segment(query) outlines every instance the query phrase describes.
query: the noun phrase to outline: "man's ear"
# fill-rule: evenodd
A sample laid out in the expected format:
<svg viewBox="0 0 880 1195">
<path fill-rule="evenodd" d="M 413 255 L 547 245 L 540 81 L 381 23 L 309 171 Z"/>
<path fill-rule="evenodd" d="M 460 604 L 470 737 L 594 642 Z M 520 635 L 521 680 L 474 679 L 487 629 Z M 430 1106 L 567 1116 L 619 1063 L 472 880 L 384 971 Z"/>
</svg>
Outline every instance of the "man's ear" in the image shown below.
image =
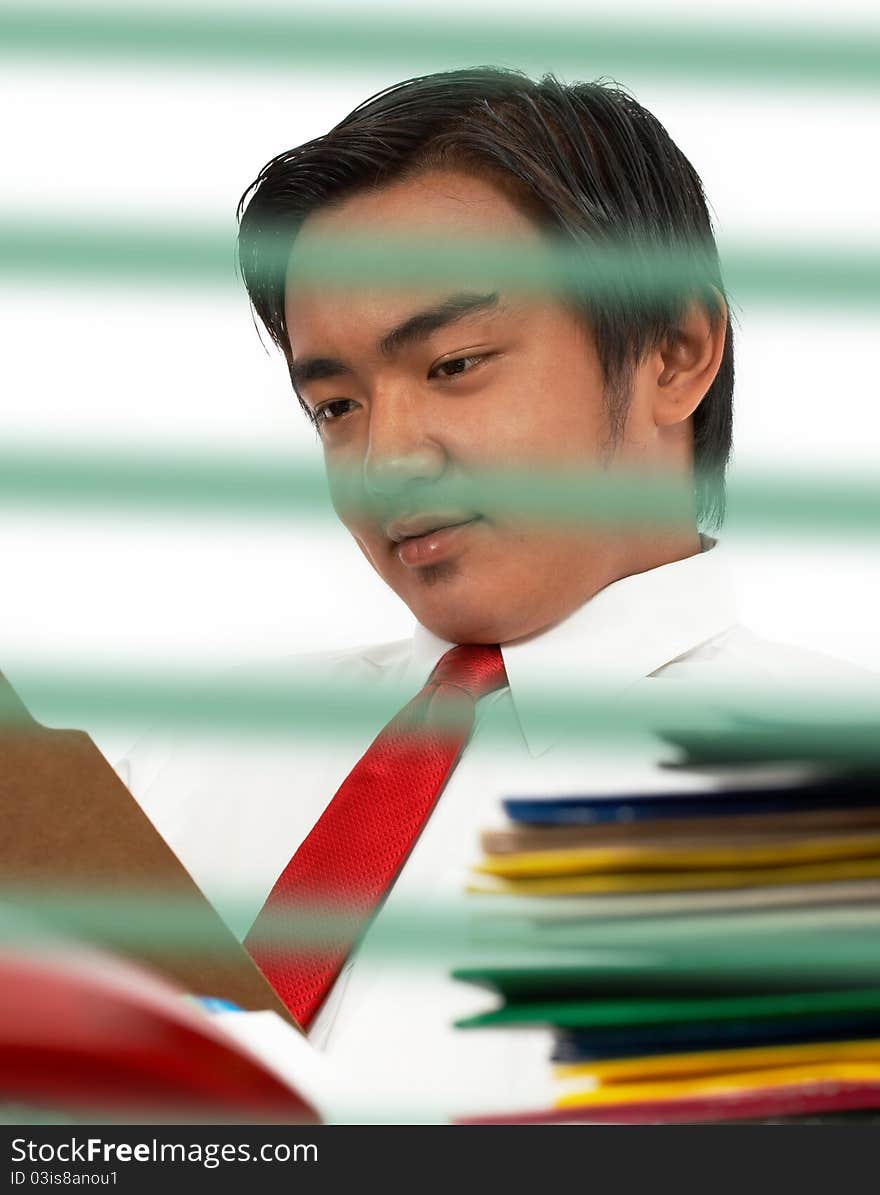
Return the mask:
<svg viewBox="0 0 880 1195">
<path fill-rule="evenodd" d="M 714 319 L 705 303 L 694 301 L 685 310 L 674 334 L 666 338 L 653 355 L 655 368 L 653 404 L 654 422 L 659 427 L 667 427 L 681 423 L 693 414 L 715 379 L 722 359 L 726 336 L 727 310 L 722 295 L 715 291 L 717 309 Z"/>
</svg>

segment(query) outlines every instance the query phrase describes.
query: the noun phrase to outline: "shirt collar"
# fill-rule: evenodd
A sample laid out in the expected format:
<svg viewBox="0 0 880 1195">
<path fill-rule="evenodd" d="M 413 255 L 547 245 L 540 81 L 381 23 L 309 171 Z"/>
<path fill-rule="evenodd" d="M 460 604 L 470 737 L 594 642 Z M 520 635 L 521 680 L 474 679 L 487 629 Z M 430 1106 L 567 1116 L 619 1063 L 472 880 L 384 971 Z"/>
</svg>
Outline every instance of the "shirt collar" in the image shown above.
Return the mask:
<svg viewBox="0 0 880 1195">
<path fill-rule="evenodd" d="M 548 726 L 540 711 L 547 691 L 555 684 L 576 688 L 578 683 L 602 685 L 608 694 L 619 692 L 736 623 L 736 610 L 728 567 L 715 539 L 701 534 L 701 553 L 623 578 L 605 587 L 559 623 L 528 639 L 501 647 L 515 710 L 531 755 L 541 755 L 563 735 L 565 725 Z M 415 688 L 424 684 L 440 657 L 453 646 L 417 623 L 406 674 L 407 684 Z"/>
</svg>

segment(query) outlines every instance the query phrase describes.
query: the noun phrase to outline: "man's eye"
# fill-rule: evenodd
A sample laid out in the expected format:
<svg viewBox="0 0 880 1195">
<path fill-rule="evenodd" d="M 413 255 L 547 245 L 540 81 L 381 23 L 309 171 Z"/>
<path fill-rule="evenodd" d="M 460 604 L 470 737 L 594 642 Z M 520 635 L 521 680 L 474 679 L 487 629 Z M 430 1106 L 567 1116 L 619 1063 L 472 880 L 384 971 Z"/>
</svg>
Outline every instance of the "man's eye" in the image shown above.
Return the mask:
<svg viewBox="0 0 880 1195">
<path fill-rule="evenodd" d="M 469 371 L 484 360 L 485 355 L 474 355 L 470 356 L 464 356 L 442 362 L 433 368 L 429 373 L 429 377 L 437 377 L 450 378 L 459 376 Z"/>
<path fill-rule="evenodd" d="M 320 426 L 330 421 L 336 420 L 347 413 L 356 406 L 353 400 L 345 399 L 329 400 L 315 409 L 314 416 L 316 423 Z"/>
</svg>

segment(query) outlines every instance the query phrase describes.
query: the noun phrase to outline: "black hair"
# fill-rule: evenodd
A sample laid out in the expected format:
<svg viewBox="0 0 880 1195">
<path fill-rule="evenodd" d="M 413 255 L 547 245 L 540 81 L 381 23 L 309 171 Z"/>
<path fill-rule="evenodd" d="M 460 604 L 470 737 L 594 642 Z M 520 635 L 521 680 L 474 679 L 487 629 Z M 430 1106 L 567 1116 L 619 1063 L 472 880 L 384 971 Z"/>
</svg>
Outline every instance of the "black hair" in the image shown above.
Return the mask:
<svg viewBox="0 0 880 1195">
<path fill-rule="evenodd" d="M 261 171 L 239 201 L 239 264 L 254 309 L 289 362 L 290 348 L 284 313 L 287 249 L 309 213 L 356 192 L 388 183 L 438 165 L 477 169 L 506 184 L 540 225 L 574 243 L 612 242 L 672 249 L 683 244 L 700 248 L 698 290 L 714 323 L 726 318 L 725 348 L 717 375 L 692 418 L 696 511 L 703 525 L 720 526 L 725 508 L 725 471 L 731 451 L 734 377 L 732 327 L 726 304 L 711 221 L 699 176 L 658 120 L 618 85 L 601 82 L 565 84 L 549 75 L 536 82 L 519 72 L 487 67 L 428 75 L 402 82 L 365 101 L 326 134 L 275 157 Z M 612 435 L 619 434 L 625 415 L 632 369 L 644 354 L 675 333 L 693 288 L 652 296 L 651 301 L 585 300 L 583 306 L 590 321 L 604 375 Z"/>
</svg>

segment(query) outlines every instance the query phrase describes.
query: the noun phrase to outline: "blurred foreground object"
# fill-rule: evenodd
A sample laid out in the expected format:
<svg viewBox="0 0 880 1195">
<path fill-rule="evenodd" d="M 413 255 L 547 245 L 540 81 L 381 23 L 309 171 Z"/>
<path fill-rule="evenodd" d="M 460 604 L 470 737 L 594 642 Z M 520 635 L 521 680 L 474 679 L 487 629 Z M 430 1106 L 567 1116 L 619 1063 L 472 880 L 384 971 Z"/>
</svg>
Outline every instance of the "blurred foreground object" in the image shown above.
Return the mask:
<svg viewBox="0 0 880 1195">
<path fill-rule="evenodd" d="M 563 797 L 506 800 L 509 828 L 487 832 L 472 888 L 500 900 L 479 932 L 489 940 L 493 915 L 522 922 L 523 941 L 507 960 L 458 969 L 456 977 L 488 986 L 502 997 L 501 1005 L 460 1022 L 465 1026 L 549 1025 L 555 1032 L 556 1106 L 483 1119 L 492 1122 L 679 1123 L 846 1114 L 880 1109 L 880 768 L 862 752 L 847 760 L 845 745 L 867 729 L 832 721 L 819 727 L 736 717 L 726 731 L 669 734 L 681 754 L 673 769 L 712 773 L 702 791 L 614 794 L 588 791 Z M 826 755 L 821 746 L 831 734 L 840 747 Z"/>
<path fill-rule="evenodd" d="M 0 735 L 0 797 L 4 829 L 0 844 L 4 923 L 0 928 L 0 1100 L 73 1112 L 111 1110 L 113 1115 L 189 1115 L 209 1120 L 221 1114 L 312 1123 L 317 1117 L 309 1104 L 183 999 L 184 993 L 218 998 L 242 1008 L 279 1014 L 294 1034 L 293 1022 L 266 981 L 89 738 L 81 732 L 48 730 L 33 721 L 7 682 L 0 675 L 0 703 L 4 715 Z M 127 955 L 127 959 L 64 942 L 65 904 L 50 897 L 65 892 L 113 907 L 136 895 L 153 902 L 157 924 L 151 935 L 131 935 L 123 916 L 90 932 L 90 937 Z M 161 918 L 168 908 L 187 930 L 183 942 Z"/>
<path fill-rule="evenodd" d="M 30 893 L 77 892 L 108 901 L 140 895 L 174 908 L 176 917 L 186 916 L 190 936 L 184 948 L 164 940 L 160 924 L 148 941 L 139 942 L 134 956 L 194 994 L 224 998 L 245 1009 L 271 1009 L 289 1021 L 289 1015 L 248 955 L 216 913 L 178 859 L 87 735 L 79 731 L 49 730 L 35 722 L 0 673 L 0 795 L 4 832 L 0 840 L 0 873 L 7 900 L 20 888 L 24 903 Z M 102 937 L 101 944 L 133 954 L 132 944 L 121 924 L 118 935 Z"/>
<path fill-rule="evenodd" d="M 220 1028 L 194 1003 L 188 1003 L 178 990 L 142 969 L 101 952 L 64 945 L 42 950 L 0 950 L 0 1101 L 77 1116 L 109 1116 L 112 1120 L 214 1121 L 220 1118 L 259 1122 L 318 1123 L 318 1115 L 312 1105 Z"/>
</svg>

